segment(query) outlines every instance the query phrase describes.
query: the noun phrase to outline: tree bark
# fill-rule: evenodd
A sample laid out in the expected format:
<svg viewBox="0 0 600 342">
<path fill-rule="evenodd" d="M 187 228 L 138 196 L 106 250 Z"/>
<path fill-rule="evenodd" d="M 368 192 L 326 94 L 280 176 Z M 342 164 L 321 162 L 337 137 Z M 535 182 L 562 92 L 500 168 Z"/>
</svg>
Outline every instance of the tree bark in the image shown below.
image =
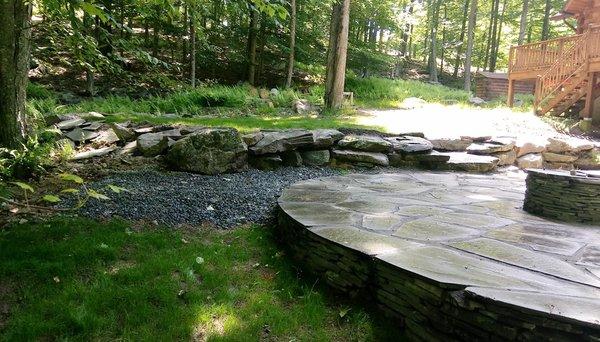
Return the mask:
<svg viewBox="0 0 600 342">
<path fill-rule="evenodd" d="M 461 25 L 461 31 L 459 40 L 459 44 L 457 48 L 453 75 L 454 79 L 458 77 L 459 68 L 464 46 L 464 41 L 466 33 L 467 22 L 469 13 L 469 7 L 470 1 L 466 0 L 464 4 L 463 13 L 463 17 Z"/>
<path fill-rule="evenodd" d="M 291 8 L 290 13 L 290 43 L 289 48 L 290 50 L 288 58 L 288 64 L 287 75 L 286 79 L 285 88 L 289 88 L 291 87 L 294 69 L 295 50 L 296 28 L 296 0 L 290 0 L 290 4 Z"/>
<path fill-rule="evenodd" d="M 333 6 L 330 29 L 330 35 L 328 52 L 327 57 L 327 67 L 325 89 L 325 96 L 324 100 L 326 108 L 331 109 L 338 109 L 342 107 L 343 103 L 343 95 L 345 83 L 346 61 L 347 57 L 348 39 L 350 0 L 338 0 Z"/>
<path fill-rule="evenodd" d="M 521 16 L 520 21 L 520 28 L 519 32 L 518 45 L 523 45 L 525 38 L 527 26 L 527 21 L 529 9 L 529 0 L 523 0 L 523 4 Z"/>
<path fill-rule="evenodd" d="M 504 0 L 503 3 L 502 13 L 501 13 L 498 26 L 497 34 L 495 39 L 494 48 L 492 52 L 492 54 L 490 64 L 490 70 L 491 72 L 495 72 L 497 63 L 499 47 L 501 41 L 503 22 L 504 24 L 505 15 L 507 4 L 507 0 Z"/>
<path fill-rule="evenodd" d="M 476 25 L 477 17 L 478 5 L 477 0 L 471 0 L 470 10 L 468 23 L 467 36 L 467 45 L 465 61 L 464 72 L 464 88 L 467 92 L 471 92 L 471 75 L 472 59 L 474 40 L 474 30 Z"/>
<path fill-rule="evenodd" d="M 18 148 L 20 143 L 26 132 L 26 119 L 25 108 L 26 90 L 28 79 L 31 31 L 30 26 L 32 4 L 23 0 L 1 0 L 0 5 L 0 52 L 0 147 Z"/>
<path fill-rule="evenodd" d="M 439 20 L 439 8 L 442 0 L 433 0 L 433 6 L 432 13 L 433 15 L 430 30 L 430 35 L 431 43 L 430 41 L 429 61 L 428 65 L 429 73 L 429 81 L 437 83 L 438 82 L 437 61 L 436 51 L 437 49 L 437 32 Z"/>
<path fill-rule="evenodd" d="M 549 22 L 551 6 L 551 2 L 550 0 L 546 0 L 545 7 L 543 23 L 541 38 L 542 41 L 547 40 L 548 40 L 549 36 Z"/>
<path fill-rule="evenodd" d="M 247 45 L 248 57 L 248 66 L 247 70 L 248 74 L 247 78 L 250 85 L 255 85 L 256 67 L 256 56 L 257 40 L 258 20 L 258 16 L 256 11 L 250 3 L 249 4 L 250 18 L 248 34 L 248 41 Z"/>
<path fill-rule="evenodd" d="M 193 4 L 189 9 L 189 13 L 190 21 L 189 25 L 190 43 L 190 81 L 193 88 L 196 86 L 196 36 L 195 13 L 195 9 Z"/>
</svg>

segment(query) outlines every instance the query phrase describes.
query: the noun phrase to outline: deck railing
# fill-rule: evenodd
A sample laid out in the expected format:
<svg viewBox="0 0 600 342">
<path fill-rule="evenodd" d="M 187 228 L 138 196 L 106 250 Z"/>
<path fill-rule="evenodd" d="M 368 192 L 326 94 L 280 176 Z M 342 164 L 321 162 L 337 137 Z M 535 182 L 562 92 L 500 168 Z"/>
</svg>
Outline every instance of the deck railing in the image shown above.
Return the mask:
<svg viewBox="0 0 600 342">
<path fill-rule="evenodd" d="M 537 108 L 556 93 L 559 92 L 578 76 L 586 77 L 587 73 L 581 75 L 589 61 L 588 46 L 589 37 L 592 31 L 586 31 L 585 33 L 573 37 L 569 42 L 569 47 L 563 49 L 554 62 L 537 78 L 535 96 L 535 106 Z"/>
<path fill-rule="evenodd" d="M 576 35 L 574 36 L 564 37 L 546 41 L 511 47 L 510 51 L 509 66 L 509 72 L 516 72 L 542 70 L 553 64 L 555 62 L 565 49 L 571 48 L 581 35 Z"/>
</svg>

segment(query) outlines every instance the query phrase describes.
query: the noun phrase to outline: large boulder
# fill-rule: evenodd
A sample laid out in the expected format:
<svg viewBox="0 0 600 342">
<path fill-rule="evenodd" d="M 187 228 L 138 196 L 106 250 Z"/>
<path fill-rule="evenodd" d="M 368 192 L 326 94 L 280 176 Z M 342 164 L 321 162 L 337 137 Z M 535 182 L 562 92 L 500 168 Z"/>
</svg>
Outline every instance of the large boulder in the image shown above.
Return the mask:
<svg viewBox="0 0 600 342">
<path fill-rule="evenodd" d="M 333 156 L 337 161 L 351 163 L 369 164 L 383 166 L 389 166 L 389 159 L 385 154 L 381 153 L 370 152 L 349 150 L 342 150 L 334 149 L 332 152 Z"/>
<path fill-rule="evenodd" d="M 433 150 L 433 145 L 430 141 L 423 138 L 411 136 L 400 136 L 387 138 L 384 139 L 392 144 L 392 148 L 394 152 L 402 154 L 421 153 L 427 153 Z"/>
<path fill-rule="evenodd" d="M 173 169 L 196 173 L 213 175 L 223 173 L 240 171 L 247 168 L 247 148 L 237 130 L 230 128 L 208 128 L 191 134 L 176 142 L 171 148 L 167 156 L 167 162 Z"/>
<path fill-rule="evenodd" d="M 263 132 L 264 137 L 249 149 L 254 155 L 274 154 L 294 150 L 303 147 L 311 146 L 314 142 L 313 132 L 303 130 L 289 130 L 285 131 Z"/>
<path fill-rule="evenodd" d="M 258 131 L 258 132 L 249 133 L 242 136 L 242 139 L 246 145 L 250 147 L 256 145 L 264 136 L 263 132 Z"/>
<path fill-rule="evenodd" d="M 164 153 L 168 148 L 168 137 L 161 134 L 155 133 L 147 133 L 139 136 L 136 142 L 137 150 L 143 155 L 147 157 L 153 157 Z"/>
<path fill-rule="evenodd" d="M 372 135 L 347 135 L 337 143 L 339 147 L 345 149 L 361 151 L 370 152 L 388 152 L 392 149 L 392 144 L 384 139 L 378 136 Z"/>
<path fill-rule="evenodd" d="M 311 166 L 320 166 L 328 164 L 330 161 L 330 150 L 317 150 L 315 151 L 302 151 L 301 156 L 304 164 Z"/>
<path fill-rule="evenodd" d="M 328 148 L 332 146 L 343 138 L 344 134 L 337 130 L 333 129 L 318 129 L 312 131 L 314 139 L 314 147 L 317 149 L 324 148 Z"/>
</svg>

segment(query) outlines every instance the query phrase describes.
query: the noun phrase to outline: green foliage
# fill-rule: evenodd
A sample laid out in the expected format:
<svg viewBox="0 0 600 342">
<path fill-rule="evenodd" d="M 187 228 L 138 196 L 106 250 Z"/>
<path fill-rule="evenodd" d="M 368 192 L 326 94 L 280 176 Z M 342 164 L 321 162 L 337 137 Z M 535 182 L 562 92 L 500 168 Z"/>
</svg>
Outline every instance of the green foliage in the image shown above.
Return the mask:
<svg viewBox="0 0 600 342">
<path fill-rule="evenodd" d="M 455 102 L 467 104 L 471 95 L 464 91 L 453 89 L 440 85 L 435 85 L 417 81 L 407 80 L 394 80 L 373 77 L 364 79 L 358 78 L 354 78 L 348 79 L 346 87 L 348 91 L 354 91 L 356 102 L 364 106 L 379 108 L 392 107 L 396 107 L 405 99 L 411 97 L 416 97 L 432 103 L 444 103 L 446 104 Z"/>
<path fill-rule="evenodd" d="M 288 340 L 309 341 L 360 341 L 397 339 L 399 332 L 386 321 L 325 293 L 320 283 L 311 278 L 299 277 L 296 267 L 275 242 L 270 230 L 263 227 L 243 227 L 227 231 L 204 229 L 188 233 L 184 230 L 165 229 L 117 221 L 103 223 L 84 219 L 58 218 L 45 222 L 16 224 L 0 231 L 0 283 L 11 290 L 0 292 L 0 301 L 10 307 L 10 315 L 0 332 L 5 340 L 158 340 L 163 341 L 205 339 L 212 341 Z"/>
<path fill-rule="evenodd" d="M 4 148 L 0 148 L 0 181 L 14 178 L 25 179 L 38 176 L 45 172 L 47 167 L 51 166 L 52 163 L 49 157 L 53 145 L 46 143 L 41 143 L 36 136 L 28 137 L 26 142 L 22 144 L 21 148 L 17 150 L 12 150 Z"/>
</svg>

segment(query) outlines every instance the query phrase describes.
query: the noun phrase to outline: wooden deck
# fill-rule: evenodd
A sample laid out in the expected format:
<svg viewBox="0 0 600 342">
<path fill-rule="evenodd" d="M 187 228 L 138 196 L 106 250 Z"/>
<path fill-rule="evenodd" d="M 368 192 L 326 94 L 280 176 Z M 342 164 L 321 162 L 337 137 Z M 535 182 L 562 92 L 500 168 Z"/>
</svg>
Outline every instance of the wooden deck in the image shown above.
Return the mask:
<svg viewBox="0 0 600 342">
<path fill-rule="evenodd" d="M 513 47 L 510 51 L 509 62 L 509 85 L 508 104 L 512 107 L 514 95 L 513 85 L 516 80 L 523 80 L 532 79 L 536 80 L 535 103 L 535 109 L 538 114 L 545 114 L 549 112 L 561 114 L 583 98 L 587 102 L 581 113 L 581 117 L 591 117 L 594 101 L 598 96 L 598 79 L 597 75 L 600 71 L 600 26 L 594 26 L 581 34 L 540 42 Z"/>
</svg>

